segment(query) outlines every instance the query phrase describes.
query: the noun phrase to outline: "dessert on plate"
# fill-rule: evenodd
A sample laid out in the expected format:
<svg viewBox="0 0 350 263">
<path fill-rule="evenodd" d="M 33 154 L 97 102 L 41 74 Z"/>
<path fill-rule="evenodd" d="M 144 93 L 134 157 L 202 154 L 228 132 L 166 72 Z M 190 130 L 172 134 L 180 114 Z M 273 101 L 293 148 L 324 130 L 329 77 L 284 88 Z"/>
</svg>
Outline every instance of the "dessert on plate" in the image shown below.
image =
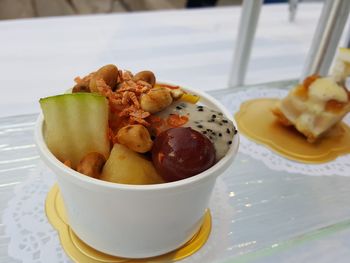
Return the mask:
<svg viewBox="0 0 350 263">
<path fill-rule="evenodd" d="M 303 82 L 292 89 L 287 96 L 280 101 L 272 111 L 281 123 L 286 126 L 293 126 L 306 137 L 308 142 L 313 143 L 326 134 L 338 123 L 342 120 L 345 115 L 350 111 L 350 94 L 346 87 L 346 78 L 350 73 L 350 53 L 349 49 L 340 49 L 332 74 L 327 77 L 323 77 L 316 75 L 309 76 Z"/>
</svg>

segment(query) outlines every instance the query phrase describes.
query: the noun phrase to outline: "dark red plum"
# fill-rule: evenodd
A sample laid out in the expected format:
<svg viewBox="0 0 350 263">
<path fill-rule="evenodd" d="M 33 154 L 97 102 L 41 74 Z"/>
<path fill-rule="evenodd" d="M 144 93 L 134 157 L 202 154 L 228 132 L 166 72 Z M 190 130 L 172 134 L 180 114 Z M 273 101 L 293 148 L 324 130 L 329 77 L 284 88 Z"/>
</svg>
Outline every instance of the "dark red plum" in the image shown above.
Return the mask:
<svg viewBox="0 0 350 263">
<path fill-rule="evenodd" d="M 204 135 L 197 131 L 190 128 L 178 127 L 180 128 L 173 128 L 165 131 L 158 135 L 154 142 L 152 150 L 152 159 L 156 169 L 163 178 L 168 181 L 175 181 L 187 178 L 203 172 L 215 164 L 216 157 L 215 153 L 215 149 L 212 142 Z"/>
</svg>

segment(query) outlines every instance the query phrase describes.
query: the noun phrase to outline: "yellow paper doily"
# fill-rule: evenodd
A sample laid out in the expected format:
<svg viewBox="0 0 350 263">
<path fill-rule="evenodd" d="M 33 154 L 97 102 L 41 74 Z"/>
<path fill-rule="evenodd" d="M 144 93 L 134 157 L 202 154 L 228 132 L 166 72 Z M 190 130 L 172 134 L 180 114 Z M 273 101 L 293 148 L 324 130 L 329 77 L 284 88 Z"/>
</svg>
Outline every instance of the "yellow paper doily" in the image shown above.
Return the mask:
<svg viewBox="0 0 350 263">
<path fill-rule="evenodd" d="M 58 231 L 62 247 L 71 258 L 73 261 L 81 263 L 108 263 L 131 262 L 139 263 L 142 262 L 150 262 L 154 263 L 161 262 L 175 262 L 191 255 L 200 249 L 204 245 L 208 238 L 211 230 L 211 217 L 209 209 L 206 211 L 202 225 L 199 231 L 184 245 L 178 249 L 169 253 L 155 257 L 142 259 L 128 259 L 109 255 L 98 251 L 83 242 L 72 230 L 69 226 L 62 198 L 57 184 L 55 184 L 47 195 L 45 206 L 46 214 L 53 227 Z"/>
<path fill-rule="evenodd" d="M 350 129 L 345 123 L 341 123 L 334 128 L 342 131 L 335 136 L 329 136 L 322 138 L 315 143 L 308 143 L 303 135 L 292 127 L 286 127 L 280 124 L 271 111 L 277 103 L 278 99 L 267 98 L 255 99 L 247 101 L 241 104 L 240 109 L 235 115 L 239 132 L 257 143 L 263 144 L 279 154 L 289 159 L 307 163 L 324 163 L 332 160 L 339 156 L 350 153 Z"/>
</svg>

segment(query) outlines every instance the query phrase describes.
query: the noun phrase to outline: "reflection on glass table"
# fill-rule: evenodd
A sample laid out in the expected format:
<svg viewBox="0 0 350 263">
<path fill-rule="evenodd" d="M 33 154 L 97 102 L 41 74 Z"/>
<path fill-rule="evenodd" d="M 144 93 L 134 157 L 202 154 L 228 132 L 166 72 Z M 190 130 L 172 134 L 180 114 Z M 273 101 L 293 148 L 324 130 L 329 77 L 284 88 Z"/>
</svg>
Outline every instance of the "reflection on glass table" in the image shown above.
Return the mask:
<svg viewBox="0 0 350 263">
<path fill-rule="evenodd" d="M 325 176 L 323 170 L 313 169 L 314 175 L 308 175 L 304 173 L 288 172 L 283 169 L 273 169 L 253 156 L 241 151 L 226 173 L 218 180 L 226 187 L 220 188 L 220 195 L 225 197 L 227 207 L 232 211 L 227 226 L 221 234 L 220 247 L 220 254 L 210 254 L 206 262 L 311 262 L 317 258 L 318 262 L 347 262 L 350 252 L 347 248 L 350 241 L 350 209 L 348 209 L 348 200 L 350 200 L 350 178 L 344 175 L 350 175 L 349 155 L 346 158 L 347 162 L 343 176 L 335 175 L 330 171 Z M 36 151 L 33 138 L 33 128 L 37 115 L 26 115 L 0 119 L 0 215 L 2 219 L 8 203 L 15 195 L 14 189 L 17 185 L 21 185 L 32 173 L 41 173 L 42 166 Z M 271 88 L 284 91 L 296 81 L 287 81 L 254 86 L 250 86 L 229 90 L 223 90 L 212 92 L 213 96 L 222 101 L 239 92 L 257 89 Z M 8 256 L 8 246 L 11 240 L 19 237 L 8 235 L 7 225 L 3 221 L 0 230 L 0 262 L 21 262 Z M 195 256 L 191 261 L 189 257 L 188 262 L 195 262 Z"/>
</svg>

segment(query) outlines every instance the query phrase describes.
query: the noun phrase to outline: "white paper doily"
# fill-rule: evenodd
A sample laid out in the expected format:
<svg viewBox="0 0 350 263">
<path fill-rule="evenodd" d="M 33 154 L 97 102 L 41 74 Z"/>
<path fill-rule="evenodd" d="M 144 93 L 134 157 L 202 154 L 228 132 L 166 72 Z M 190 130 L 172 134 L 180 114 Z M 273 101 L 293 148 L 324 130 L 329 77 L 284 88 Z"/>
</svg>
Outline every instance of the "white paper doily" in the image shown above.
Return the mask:
<svg viewBox="0 0 350 263">
<path fill-rule="evenodd" d="M 350 154 L 341 156 L 334 160 L 323 164 L 305 164 L 293 161 L 280 156 L 276 153 L 264 146 L 256 143 L 241 135 L 239 151 L 261 161 L 272 170 L 285 171 L 291 173 L 297 173 L 307 175 L 333 175 L 350 176 Z M 253 88 L 230 94 L 227 94 L 219 100 L 231 111 L 229 112 L 234 113 L 238 111 L 242 102 L 253 99 L 260 98 L 282 98 L 286 96 L 288 91 L 279 89 L 267 88 Z M 350 126 L 350 115 L 348 114 L 343 120 Z"/>
<path fill-rule="evenodd" d="M 10 238 L 8 250 L 9 256 L 19 260 L 24 263 L 61 263 L 72 262 L 61 247 L 58 235 L 55 229 L 49 223 L 45 213 L 45 199 L 50 189 L 56 181 L 54 176 L 50 170 L 42 163 L 38 161 L 38 167 L 32 171 L 30 175 L 26 181 L 15 188 L 15 195 L 10 201 L 4 213 L 3 219 L 3 223 L 5 227 L 6 235 Z M 229 231 L 230 218 L 232 218 L 233 209 L 228 203 L 228 194 L 226 186 L 222 180 L 218 178 L 210 203 L 210 207 L 212 219 L 212 229 L 208 240 L 204 246 L 193 255 L 179 262 L 191 263 L 198 262 L 213 262 L 217 256 L 222 254 L 226 247 L 228 247 L 227 234 Z"/>
</svg>

